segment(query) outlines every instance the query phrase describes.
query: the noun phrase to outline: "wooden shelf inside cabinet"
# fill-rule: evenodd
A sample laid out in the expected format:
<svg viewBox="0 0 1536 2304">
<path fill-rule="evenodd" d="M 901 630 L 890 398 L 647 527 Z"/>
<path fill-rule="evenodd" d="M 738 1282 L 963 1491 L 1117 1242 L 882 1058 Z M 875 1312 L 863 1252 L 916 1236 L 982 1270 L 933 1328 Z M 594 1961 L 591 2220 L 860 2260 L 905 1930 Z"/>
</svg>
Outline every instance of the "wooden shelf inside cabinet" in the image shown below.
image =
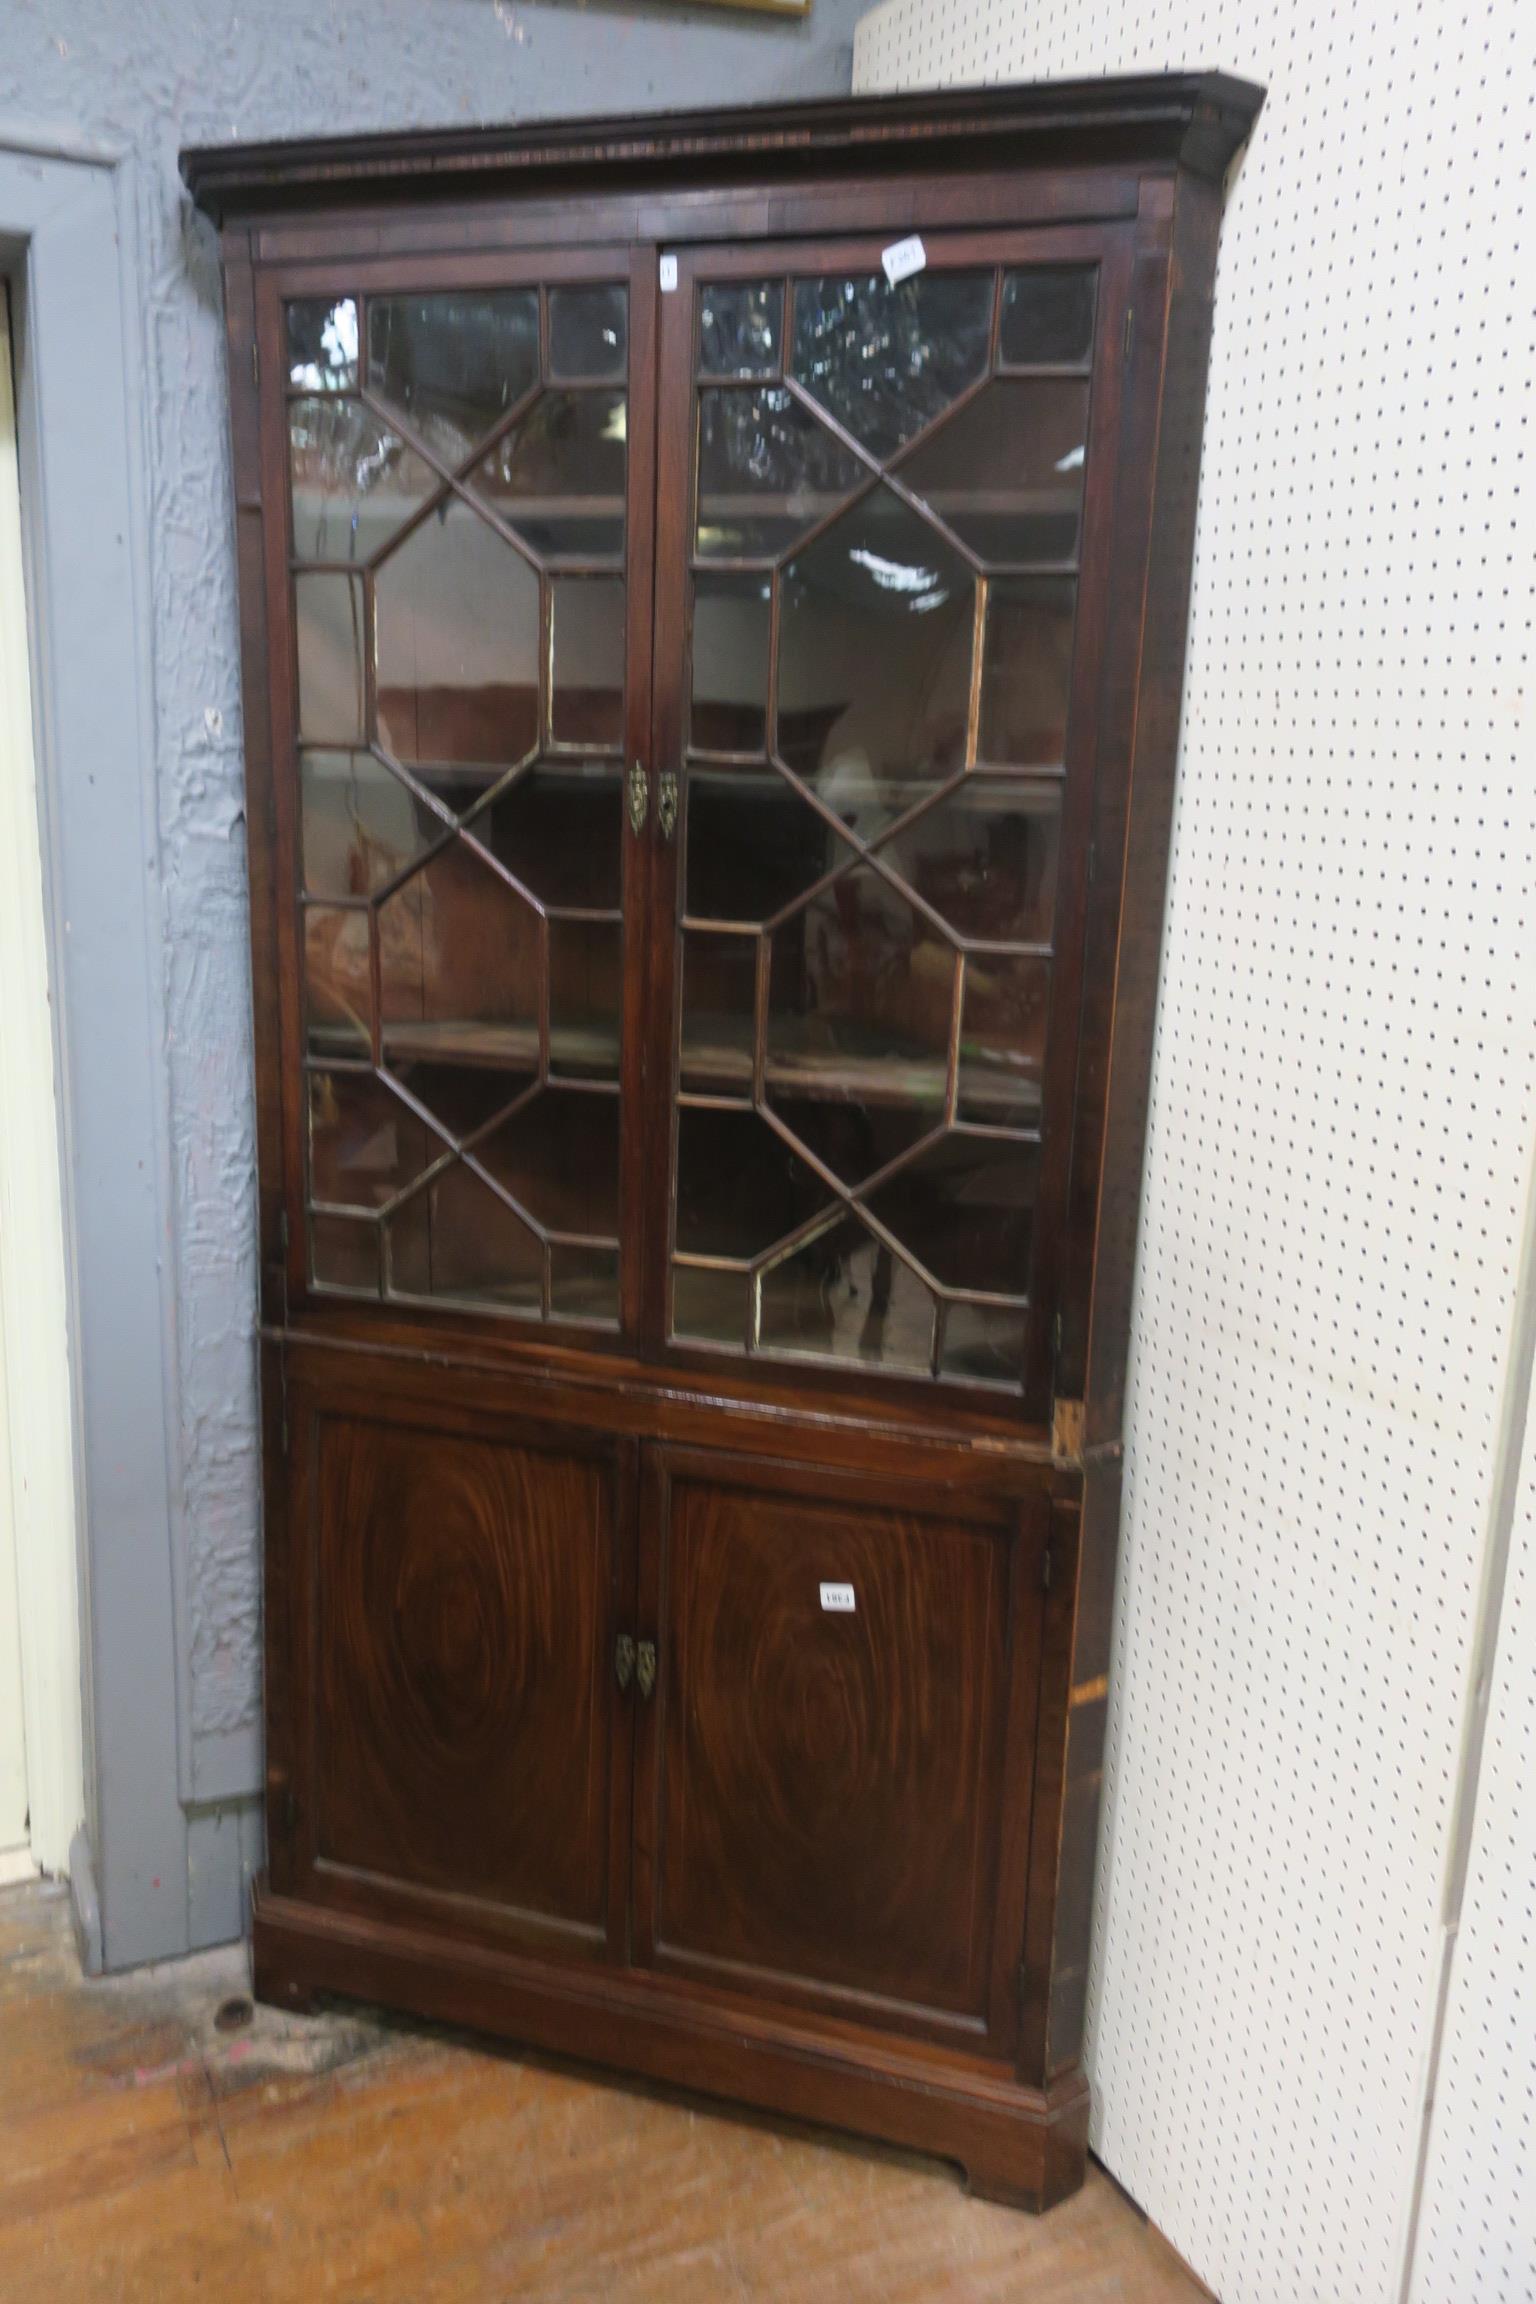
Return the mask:
<svg viewBox="0 0 1536 2304">
<path fill-rule="evenodd" d="M 241 549 L 264 1294 L 267 1868 L 255 1909 L 257 1988 L 291 2005 L 336 1988 L 952 2157 L 987 2195 L 1043 2209 L 1082 2181 L 1088 2121 L 1080 2052 L 1117 1516 L 1118 1445 L 1221 185 L 1261 100 L 1246 83 L 1198 73 L 690 115 L 201 150 L 182 159 L 195 198 L 221 220 Z M 927 263 L 890 288 L 881 250 L 917 231 Z"/>
</svg>

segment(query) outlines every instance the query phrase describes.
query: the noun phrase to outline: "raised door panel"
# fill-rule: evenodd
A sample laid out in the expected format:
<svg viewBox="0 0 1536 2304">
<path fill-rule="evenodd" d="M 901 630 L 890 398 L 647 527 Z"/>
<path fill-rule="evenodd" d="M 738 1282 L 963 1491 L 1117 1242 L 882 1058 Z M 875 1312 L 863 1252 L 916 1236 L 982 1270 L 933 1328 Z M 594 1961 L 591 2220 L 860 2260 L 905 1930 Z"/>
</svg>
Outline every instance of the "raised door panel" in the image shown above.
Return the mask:
<svg viewBox="0 0 1536 2304">
<path fill-rule="evenodd" d="M 627 1875 L 629 1717 L 616 1698 L 611 1660 L 632 1567 L 633 1452 L 578 1434 L 570 1441 L 360 1412 L 349 1405 L 314 1412 L 302 1437 L 309 1540 L 301 1565 L 299 1657 L 310 1683 L 302 1838 L 311 1893 L 367 1907 L 387 1905 L 554 1949 L 601 1954 L 620 1948 Z"/>
<path fill-rule="evenodd" d="M 978 1504 L 805 1468 L 736 1465 L 723 1456 L 655 1451 L 647 1471 L 640 1621 L 655 1623 L 659 1671 L 642 1723 L 637 1786 L 637 1941 L 639 1956 L 664 1969 L 861 2020 L 1008 2051 L 1022 1924 L 1020 1851 L 1025 1844 L 1040 1557 L 1027 1507 Z"/>
</svg>

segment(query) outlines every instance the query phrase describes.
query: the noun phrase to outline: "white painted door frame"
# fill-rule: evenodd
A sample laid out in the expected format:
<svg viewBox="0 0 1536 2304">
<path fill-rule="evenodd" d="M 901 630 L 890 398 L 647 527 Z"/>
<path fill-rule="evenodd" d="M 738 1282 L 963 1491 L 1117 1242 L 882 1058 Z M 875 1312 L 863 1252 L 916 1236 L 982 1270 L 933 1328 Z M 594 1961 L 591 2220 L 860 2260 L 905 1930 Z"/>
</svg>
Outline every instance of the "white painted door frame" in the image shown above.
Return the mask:
<svg viewBox="0 0 1536 2304">
<path fill-rule="evenodd" d="M 84 1811 L 73 1411 L 61 1179 L 58 1094 L 35 761 L 11 335 L 4 281 L 0 277 L 0 1387 L 0 1515 L 8 1515 L 15 1565 L 22 1727 L 30 1821 L 30 1868 L 61 1872 Z"/>
</svg>

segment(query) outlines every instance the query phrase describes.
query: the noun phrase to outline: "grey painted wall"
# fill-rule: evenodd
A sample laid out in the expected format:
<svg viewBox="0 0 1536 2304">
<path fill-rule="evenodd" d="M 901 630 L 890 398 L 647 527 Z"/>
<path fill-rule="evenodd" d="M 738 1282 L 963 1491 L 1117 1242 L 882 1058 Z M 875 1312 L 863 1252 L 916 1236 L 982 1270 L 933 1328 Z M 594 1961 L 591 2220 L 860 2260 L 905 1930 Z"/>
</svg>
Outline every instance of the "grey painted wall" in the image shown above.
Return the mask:
<svg viewBox="0 0 1536 2304">
<path fill-rule="evenodd" d="M 214 235 L 185 205 L 175 166 L 183 142 L 712 103 L 841 90 L 849 85 L 852 27 L 866 0 L 816 0 L 808 24 L 639 0 L 196 0 L 0 0 L 0 135 L 80 137 L 121 150 L 134 229 L 142 404 L 136 411 L 145 462 L 153 746 L 164 936 L 164 1139 L 169 1149 L 171 1212 L 163 1275 L 172 1348 L 171 1470 L 178 1797 L 194 1815 L 187 1848 L 193 1940 L 227 1932 L 238 1909 L 226 1879 L 252 1835 L 224 1806 L 247 1800 L 259 1784 L 259 1550 L 254 1339 L 256 1289 L 246 890 L 238 670 L 219 282 Z M 220 1877 L 216 1893 L 195 1878 L 200 1846 Z M 91 1625 L 98 1655 L 122 1635 L 111 1621 Z M 111 1771 L 97 1768 L 98 1798 L 111 1799 Z M 40 423 L 47 425 L 47 378 L 40 380 Z M 145 1957 L 145 1932 L 133 1929 L 134 1957 Z M 63 674 L 89 680 L 88 663 Z"/>
</svg>

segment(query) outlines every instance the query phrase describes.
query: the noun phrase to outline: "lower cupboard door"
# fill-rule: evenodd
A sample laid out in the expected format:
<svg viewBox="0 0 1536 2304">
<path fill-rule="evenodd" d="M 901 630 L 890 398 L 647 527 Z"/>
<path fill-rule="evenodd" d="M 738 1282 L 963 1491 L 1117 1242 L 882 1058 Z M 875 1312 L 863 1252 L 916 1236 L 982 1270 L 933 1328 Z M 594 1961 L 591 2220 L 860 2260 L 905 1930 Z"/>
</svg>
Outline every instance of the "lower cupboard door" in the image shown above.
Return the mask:
<svg viewBox="0 0 1536 2304">
<path fill-rule="evenodd" d="M 294 1754 L 299 1785 L 297 1867 L 301 1889 L 325 1899 L 555 1953 L 620 1957 L 627 1901 L 631 1749 L 628 1710 L 616 1700 L 613 1644 L 632 1592 L 633 1446 L 549 1425 L 536 1433 L 444 1412 L 306 1398 L 294 1430 L 299 1496 L 291 1664 L 310 1687 L 293 1711 L 308 1724 L 307 1751 Z"/>
<path fill-rule="evenodd" d="M 661 1448 L 647 1451 L 643 1484 L 639 1631 L 654 1628 L 657 1673 L 636 1720 L 636 1959 L 725 1989 L 1006 2057 L 1015 2052 L 1047 1510 L 1045 1499 L 979 1500 L 949 1489 L 930 1495 L 908 1483 Z"/>
</svg>

